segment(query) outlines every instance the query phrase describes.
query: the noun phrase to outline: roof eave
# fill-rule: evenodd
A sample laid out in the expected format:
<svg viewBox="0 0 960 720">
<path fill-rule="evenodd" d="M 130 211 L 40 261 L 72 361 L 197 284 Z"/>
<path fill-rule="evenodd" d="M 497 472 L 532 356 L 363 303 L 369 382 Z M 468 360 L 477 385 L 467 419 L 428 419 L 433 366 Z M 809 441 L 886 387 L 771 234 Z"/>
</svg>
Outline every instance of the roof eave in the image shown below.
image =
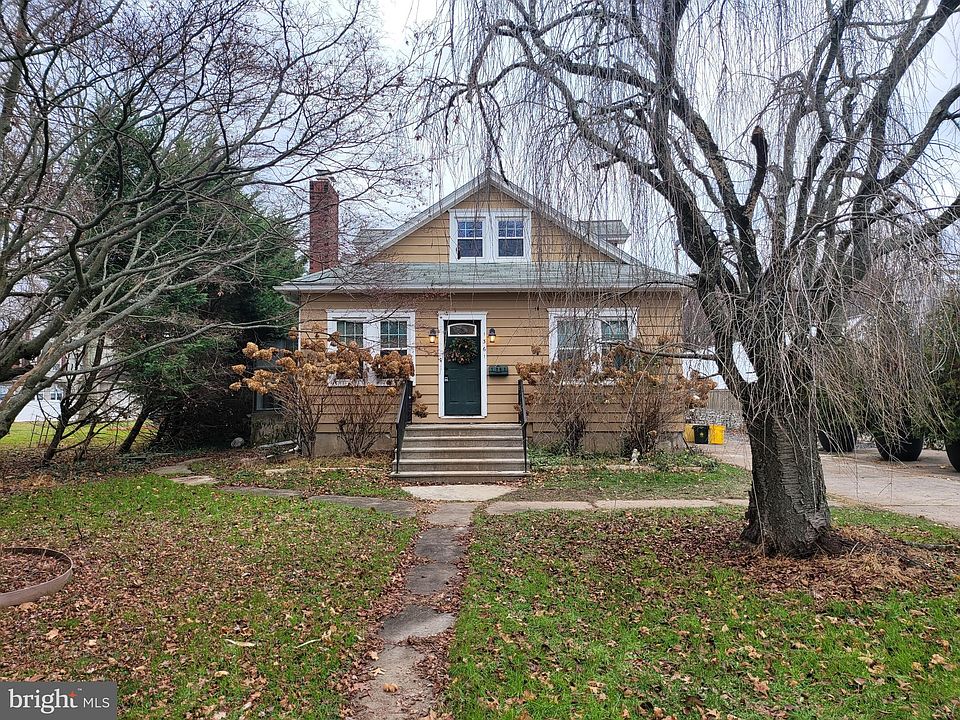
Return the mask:
<svg viewBox="0 0 960 720">
<path fill-rule="evenodd" d="M 395 293 L 414 293 L 435 292 L 452 293 L 505 292 L 541 292 L 545 290 L 567 290 L 568 286 L 559 284 L 552 286 L 542 284 L 534 286 L 506 285 L 491 286 L 487 285 L 464 286 L 409 285 L 390 289 Z M 312 283 L 286 284 L 273 288 L 285 296 L 306 293 L 313 294 L 322 293 L 327 294 L 344 293 L 383 292 L 383 286 L 341 284 L 330 286 Z M 577 285 L 581 289 L 594 289 L 607 288 L 626 291 L 680 291 L 691 288 L 687 283 L 654 281 L 650 282 L 619 284 L 602 283 Z"/>
</svg>

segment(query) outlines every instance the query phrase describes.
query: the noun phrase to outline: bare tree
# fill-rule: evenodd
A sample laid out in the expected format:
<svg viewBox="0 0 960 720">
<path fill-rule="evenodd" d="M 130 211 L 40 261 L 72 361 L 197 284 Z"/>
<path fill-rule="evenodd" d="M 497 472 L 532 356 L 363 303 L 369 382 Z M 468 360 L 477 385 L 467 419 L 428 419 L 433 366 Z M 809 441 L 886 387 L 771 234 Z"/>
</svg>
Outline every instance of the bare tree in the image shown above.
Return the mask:
<svg viewBox="0 0 960 720">
<path fill-rule="evenodd" d="M 139 3 L 128 0 L 19 0 L 3 4 L 0 18 L 0 378 L 13 384 L 0 403 L 0 438 L 34 395 L 58 380 L 63 357 L 110 334 L 166 293 L 187 292 L 229 265 L 240 268 L 256 262 L 261 245 L 258 234 L 232 232 L 249 196 L 280 214 L 286 204 L 293 220 L 308 204 L 290 193 L 320 166 L 353 176 L 362 187 L 397 176 L 404 166 L 392 134 L 397 95 L 403 85 L 403 70 L 382 60 L 359 4 L 309 13 L 281 0 L 206 0 Z M 201 206 L 204 226 L 188 228 L 185 216 Z M 101 365 L 123 363 L 108 341 Z"/>
<path fill-rule="evenodd" d="M 490 139 L 502 165 L 541 180 L 565 172 L 594 187 L 619 178 L 631 183 L 635 218 L 643 231 L 667 220 L 692 269 L 691 283 L 709 322 L 723 378 L 742 403 L 752 451 L 753 483 L 744 539 L 761 544 L 766 552 L 806 556 L 825 543 L 831 516 L 816 444 L 818 359 L 829 357 L 833 331 L 843 334 L 854 313 L 851 304 L 881 262 L 909 268 L 923 255 L 936 257 L 941 236 L 960 216 L 956 178 L 960 87 L 953 76 L 941 89 L 932 67 L 940 56 L 954 68 L 956 54 L 945 46 L 957 28 L 958 0 L 906 3 L 871 0 L 760 3 L 743 0 L 592 0 L 545 3 L 539 0 L 488 0 L 453 5 L 460 33 L 452 37 L 454 80 L 438 80 L 432 112 L 457 129 L 472 116 Z M 874 352 L 903 358 L 916 357 L 901 322 Z M 744 378 L 733 359 L 741 346 L 757 377 Z"/>
</svg>

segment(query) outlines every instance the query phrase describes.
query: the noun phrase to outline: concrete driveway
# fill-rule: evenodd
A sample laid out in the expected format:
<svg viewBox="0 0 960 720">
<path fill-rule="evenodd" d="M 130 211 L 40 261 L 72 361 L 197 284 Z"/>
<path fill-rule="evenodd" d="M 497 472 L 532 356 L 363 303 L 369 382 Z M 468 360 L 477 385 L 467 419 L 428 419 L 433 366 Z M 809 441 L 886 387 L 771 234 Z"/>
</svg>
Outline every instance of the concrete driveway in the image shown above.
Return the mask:
<svg viewBox="0 0 960 720">
<path fill-rule="evenodd" d="M 960 527 L 960 474 L 953 469 L 945 452 L 925 449 L 919 461 L 908 463 L 882 461 L 873 445 L 860 444 L 854 453 L 843 455 L 820 453 L 828 494 L 842 501 L 876 507 L 908 515 L 921 516 L 936 522 Z M 706 453 L 722 461 L 749 469 L 751 464 L 749 445 L 745 438 L 728 436 L 726 445 L 698 446 Z"/>
</svg>

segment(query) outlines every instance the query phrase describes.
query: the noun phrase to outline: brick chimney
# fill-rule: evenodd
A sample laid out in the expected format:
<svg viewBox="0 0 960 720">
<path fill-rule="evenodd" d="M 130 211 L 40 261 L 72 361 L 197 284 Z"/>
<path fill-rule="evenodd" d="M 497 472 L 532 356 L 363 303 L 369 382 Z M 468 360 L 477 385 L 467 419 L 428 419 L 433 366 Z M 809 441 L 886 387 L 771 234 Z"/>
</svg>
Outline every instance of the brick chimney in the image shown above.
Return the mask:
<svg viewBox="0 0 960 720">
<path fill-rule="evenodd" d="M 315 272 L 339 265 L 339 196 L 332 182 L 332 174 L 325 172 L 320 172 L 317 179 L 310 182 L 309 200 L 310 204 L 309 223 L 309 272 Z"/>
</svg>

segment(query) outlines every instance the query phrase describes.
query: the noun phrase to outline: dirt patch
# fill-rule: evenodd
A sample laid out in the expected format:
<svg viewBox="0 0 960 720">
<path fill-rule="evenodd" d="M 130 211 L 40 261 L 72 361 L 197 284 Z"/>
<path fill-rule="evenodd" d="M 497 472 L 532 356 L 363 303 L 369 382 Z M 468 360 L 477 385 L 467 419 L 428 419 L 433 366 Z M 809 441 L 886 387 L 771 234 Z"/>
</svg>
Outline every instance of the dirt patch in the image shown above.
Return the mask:
<svg viewBox="0 0 960 720">
<path fill-rule="evenodd" d="M 53 557 L 14 552 L 0 549 L 0 593 L 10 592 L 42 583 L 55 578 L 66 571 L 69 567 L 68 563 L 57 558 Z"/>
</svg>

